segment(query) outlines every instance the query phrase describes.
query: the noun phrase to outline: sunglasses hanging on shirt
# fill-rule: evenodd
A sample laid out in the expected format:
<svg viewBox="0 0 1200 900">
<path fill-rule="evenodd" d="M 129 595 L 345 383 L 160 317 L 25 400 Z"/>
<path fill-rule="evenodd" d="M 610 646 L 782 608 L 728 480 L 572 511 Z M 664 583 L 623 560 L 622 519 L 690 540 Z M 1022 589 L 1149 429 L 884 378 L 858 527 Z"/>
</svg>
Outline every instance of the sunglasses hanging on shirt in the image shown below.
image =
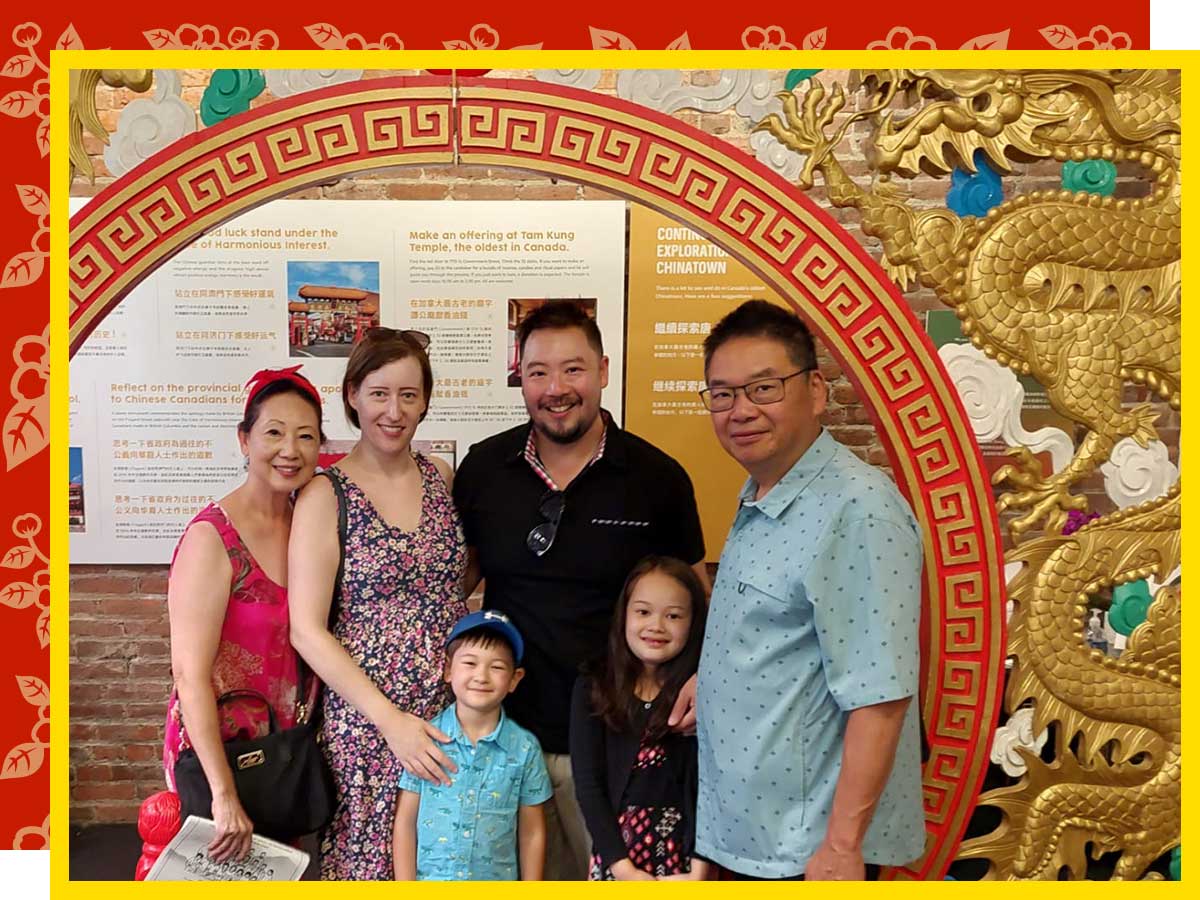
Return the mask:
<svg viewBox="0 0 1200 900">
<path fill-rule="evenodd" d="M 540 499 L 538 511 L 545 521 L 537 525 L 528 533 L 526 541 L 527 548 L 540 558 L 549 551 L 554 542 L 565 507 L 565 496 L 562 491 L 551 489 Z"/>
</svg>

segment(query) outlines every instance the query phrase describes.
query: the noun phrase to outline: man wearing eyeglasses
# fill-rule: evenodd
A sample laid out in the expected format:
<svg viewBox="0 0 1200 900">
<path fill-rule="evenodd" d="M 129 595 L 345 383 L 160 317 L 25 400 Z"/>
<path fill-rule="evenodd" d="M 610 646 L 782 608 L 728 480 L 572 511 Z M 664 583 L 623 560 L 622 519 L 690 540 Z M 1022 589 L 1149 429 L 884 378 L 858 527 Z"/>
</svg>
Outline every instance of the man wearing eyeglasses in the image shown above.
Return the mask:
<svg viewBox="0 0 1200 900">
<path fill-rule="evenodd" d="M 469 550 L 468 588 L 485 578 L 484 607 L 506 613 L 525 638 L 525 679 L 505 703 L 506 712 L 541 741 L 555 796 L 547 805 L 547 880 L 584 880 L 587 874 L 590 842 L 575 796 L 568 752 L 568 722 L 572 689 L 580 667 L 603 657 L 613 609 L 628 571 L 647 554 L 672 555 L 693 564 L 707 586 L 703 538 L 691 481 L 678 462 L 639 437 L 622 430 L 601 407 L 601 394 L 608 381 L 608 363 L 597 324 L 575 303 L 554 300 L 531 313 L 517 329 L 522 391 L 530 422 L 473 445 L 456 474 L 454 492 Z"/>
<path fill-rule="evenodd" d="M 924 843 L 917 703 L 922 543 L 917 523 L 892 481 L 839 444 L 821 425 L 828 387 L 818 368 L 813 337 L 797 315 L 765 301 L 749 301 L 715 325 L 705 343 L 706 388 L 701 394 L 720 444 L 749 473 L 723 553 L 713 593 L 698 678 L 699 791 L 696 852 L 746 880 L 859 880 L 876 874 L 879 865 L 902 865 L 920 856 Z"/>
</svg>

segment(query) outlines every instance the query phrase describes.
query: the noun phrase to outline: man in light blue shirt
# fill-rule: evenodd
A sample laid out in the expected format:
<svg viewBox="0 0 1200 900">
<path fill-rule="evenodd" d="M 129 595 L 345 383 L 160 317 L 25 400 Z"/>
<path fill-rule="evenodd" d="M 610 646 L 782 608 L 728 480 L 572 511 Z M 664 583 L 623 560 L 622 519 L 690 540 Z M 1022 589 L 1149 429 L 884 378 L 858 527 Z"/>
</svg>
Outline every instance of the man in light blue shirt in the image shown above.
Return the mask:
<svg viewBox="0 0 1200 900">
<path fill-rule="evenodd" d="M 862 880 L 869 866 L 904 864 L 920 856 L 925 842 L 917 707 L 922 539 L 913 515 L 890 478 L 860 460 L 820 427 L 828 386 L 818 370 L 812 337 L 799 317 L 766 301 L 749 301 L 717 324 L 704 344 L 707 388 L 702 394 L 721 445 L 748 473 L 714 586 L 698 679 L 699 788 L 696 851 L 746 879 Z"/>
<path fill-rule="evenodd" d="M 552 796 L 552 788 L 539 743 L 533 735 L 506 716 L 500 703 L 520 682 L 523 639 L 504 613 L 482 610 L 463 617 L 449 633 L 447 677 L 457 700 L 431 721 L 451 739 L 441 748 L 458 767 L 450 786 L 428 782 L 407 772 L 401 776 L 392 847 L 397 880 L 542 880 L 546 833 L 542 805 Z"/>
</svg>

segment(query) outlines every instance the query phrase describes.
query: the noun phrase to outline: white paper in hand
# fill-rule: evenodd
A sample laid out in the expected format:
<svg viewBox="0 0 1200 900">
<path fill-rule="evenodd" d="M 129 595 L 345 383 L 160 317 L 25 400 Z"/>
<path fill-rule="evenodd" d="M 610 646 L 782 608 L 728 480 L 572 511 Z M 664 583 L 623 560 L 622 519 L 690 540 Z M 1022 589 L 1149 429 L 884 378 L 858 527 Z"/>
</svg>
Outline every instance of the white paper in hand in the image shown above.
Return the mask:
<svg viewBox="0 0 1200 900">
<path fill-rule="evenodd" d="M 257 835 L 253 835 L 251 848 L 245 860 L 216 863 L 209 856 L 208 847 L 215 836 L 215 826 L 212 820 L 190 815 L 178 833 L 165 848 L 144 880 L 193 881 L 293 881 L 301 878 L 309 863 L 309 854 L 288 845 Z"/>
</svg>

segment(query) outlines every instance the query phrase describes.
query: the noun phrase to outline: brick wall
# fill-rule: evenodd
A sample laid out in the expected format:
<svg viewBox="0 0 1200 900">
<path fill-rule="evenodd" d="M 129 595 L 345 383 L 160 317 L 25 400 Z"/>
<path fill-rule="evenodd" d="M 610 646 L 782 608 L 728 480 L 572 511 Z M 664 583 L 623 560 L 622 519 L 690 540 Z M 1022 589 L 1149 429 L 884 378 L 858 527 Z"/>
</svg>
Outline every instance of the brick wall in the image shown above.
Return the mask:
<svg viewBox="0 0 1200 900">
<path fill-rule="evenodd" d="M 72 820 L 77 823 L 134 821 L 139 800 L 163 786 L 161 763 L 162 726 L 170 683 L 165 591 L 165 567 L 72 566 L 71 578 L 71 780 Z M 617 199 L 601 190 L 502 169 L 445 166 L 391 170 L 298 192 L 295 197 L 316 199 L 477 200 L 574 200 Z M 826 423 L 837 438 L 869 462 L 886 468 L 886 457 L 871 424 L 871 418 L 835 361 L 823 352 L 819 362 L 833 389 Z M 681 111 L 675 117 L 748 152 L 749 126 L 731 111 L 716 114 Z M 1016 167 L 1013 175 L 1004 177 L 1005 196 L 1060 187 L 1060 165 L 1052 161 Z M 838 154 L 850 175 L 866 187 L 873 179 L 862 160 L 867 125 L 861 123 L 848 133 Z M 71 193 L 87 197 L 113 181 L 103 162 L 101 142 L 88 135 L 84 140 L 97 174 L 94 186 L 77 179 Z M 97 96 L 100 119 L 109 130 L 115 129 L 119 111 L 139 94 L 102 87 Z M 948 180 L 921 179 L 910 185 L 913 207 L 944 207 Z M 832 216 L 877 259 L 882 251 L 877 241 L 862 234 L 856 212 L 830 209 Z M 1178 462 L 1180 414 L 1164 407 L 1158 428 L 1174 462 Z M 192 70 L 182 74 L 183 97 L 196 109 L 210 73 Z M 917 315 L 943 307 L 930 289 L 914 289 L 905 295 Z M 1095 510 L 1108 511 L 1111 507 L 1098 474 L 1084 486 Z M 1119 195 L 1134 196 L 1144 193 L 1144 185 L 1125 176 L 1118 188 Z M 714 84 L 717 73 L 695 70 L 684 77 L 694 85 Z M 605 72 L 596 90 L 616 94 L 616 73 Z M 828 87 L 846 76 L 830 70 L 817 76 Z M 1128 402 L 1143 400 L 1146 391 L 1130 388 Z M 827 206 L 820 182 L 809 195 Z M 531 77 L 529 72 L 497 73 L 501 77 Z M 258 107 L 272 99 L 266 91 L 252 105 Z M 856 109 L 857 97 L 852 95 L 843 116 Z M 776 79 L 781 87 L 785 72 L 780 71 Z M 386 74 L 367 71 L 365 78 Z"/>
<path fill-rule="evenodd" d="M 170 687 L 169 635 L 166 608 L 166 568 L 161 566 L 111 567 L 71 566 L 70 589 L 70 757 L 72 821 L 80 824 L 134 821 L 139 801 L 164 786 L 161 760 L 165 703 Z"/>
</svg>

